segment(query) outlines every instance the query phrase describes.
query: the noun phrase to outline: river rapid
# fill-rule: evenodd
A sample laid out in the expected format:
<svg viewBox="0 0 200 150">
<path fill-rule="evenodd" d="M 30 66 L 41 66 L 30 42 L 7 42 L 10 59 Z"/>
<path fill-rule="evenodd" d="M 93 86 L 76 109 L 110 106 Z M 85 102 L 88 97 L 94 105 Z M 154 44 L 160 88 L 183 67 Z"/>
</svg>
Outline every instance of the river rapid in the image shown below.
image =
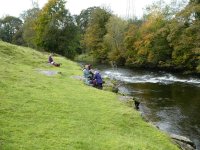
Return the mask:
<svg viewBox="0 0 200 150">
<path fill-rule="evenodd" d="M 187 76 L 179 74 L 174 74 L 163 72 L 164 71 L 157 72 L 142 70 L 133 70 L 121 68 L 112 68 L 97 66 L 101 73 L 103 77 L 107 77 L 111 79 L 117 80 L 119 83 L 118 88 L 120 93 L 132 96 L 136 98 L 141 102 L 140 109 L 148 119 L 161 129 L 169 133 L 172 133 L 188 137 L 196 144 L 198 150 L 200 150 L 200 77 L 195 77 Z"/>
</svg>

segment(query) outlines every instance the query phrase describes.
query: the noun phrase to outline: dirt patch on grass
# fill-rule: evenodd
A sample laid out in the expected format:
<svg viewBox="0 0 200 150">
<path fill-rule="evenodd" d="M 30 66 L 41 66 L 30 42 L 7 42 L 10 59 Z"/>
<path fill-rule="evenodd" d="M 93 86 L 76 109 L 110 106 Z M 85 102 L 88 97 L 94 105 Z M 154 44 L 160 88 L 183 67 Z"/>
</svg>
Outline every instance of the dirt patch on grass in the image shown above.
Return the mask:
<svg viewBox="0 0 200 150">
<path fill-rule="evenodd" d="M 50 70 L 38 70 L 40 73 L 48 76 L 52 76 L 58 74 L 59 72 L 58 71 Z"/>
<path fill-rule="evenodd" d="M 78 75 L 74 76 L 76 75 L 70 77 L 78 80 L 82 80 L 85 79 L 81 76 L 76 76 Z"/>
</svg>

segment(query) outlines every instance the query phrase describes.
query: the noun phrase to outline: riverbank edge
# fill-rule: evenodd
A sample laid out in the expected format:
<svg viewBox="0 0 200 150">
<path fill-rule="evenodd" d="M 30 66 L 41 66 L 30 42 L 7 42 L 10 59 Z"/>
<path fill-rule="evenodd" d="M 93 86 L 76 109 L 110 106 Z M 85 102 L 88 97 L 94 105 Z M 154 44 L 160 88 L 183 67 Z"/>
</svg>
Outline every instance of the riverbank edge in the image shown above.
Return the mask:
<svg viewBox="0 0 200 150">
<path fill-rule="evenodd" d="M 150 124 L 151 124 L 152 127 L 156 128 L 162 132 L 164 131 L 162 130 L 147 118 L 144 113 L 141 112 L 143 111 L 140 111 L 139 106 L 134 102 L 140 102 L 133 97 L 125 94 L 119 93 L 118 86 L 119 88 L 119 82 L 113 79 L 111 79 L 107 77 L 108 78 L 103 78 L 104 83 L 103 84 L 103 89 L 101 90 L 112 92 L 117 94 L 118 96 L 118 100 L 124 103 L 129 107 L 131 107 L 136 110 L 139 111 L 142 119 L 146 122 Z M 184 150 L 195 150 L 196 148 L 195 144 L 189 139 L 185 137 L 178 135 L 174 135 L 176 134 L 171 135 L 167 132 L 165 132 L 171 139 L 171 141 L 181 149 Z M 81 81 L 85 80 L 82 78 L 84 77 L 79 76 L 74 76 L 72 77 Z M 83 63 L 77 62 L 77 66 L 78 65 L 82 68 L 84 68 L 85 62 Z M 96 70 L 96 68 L 93 69 Z"/>
<path fill-rule="evenodd" d="M 141 111 L 139 107 L 141 107 L 137 104 L 138 102 L 139 101 L 135 98 L 131 96 L 125 94 L 119 93 L 117 92 L 119 91 L 118 88 L 117 81 L 113 80 L 109 78 L 106 78 L 104 85 L 110 86 L 110 88 L 107 88 L 103 90 L 111 89 L 110 91 L 115 93 L 119 95 L 119 100 L 125 103 L 130 107 L 131 107 L 136 110 L 140 112 L 142 118 L 145 122 L 149 123 L 154 127 L 161 131 L 161 132 L 165 132 L 178 147 L 183 150 L 196 150 L 196 146 L 194 142 L 187 137 L 181 135 L 173 134 L 170 133 L 162 130 L 149 119 L 145 116 L 145 114 Z M 106 83 L 107 82 L 109 83 Z"/>
</svg>

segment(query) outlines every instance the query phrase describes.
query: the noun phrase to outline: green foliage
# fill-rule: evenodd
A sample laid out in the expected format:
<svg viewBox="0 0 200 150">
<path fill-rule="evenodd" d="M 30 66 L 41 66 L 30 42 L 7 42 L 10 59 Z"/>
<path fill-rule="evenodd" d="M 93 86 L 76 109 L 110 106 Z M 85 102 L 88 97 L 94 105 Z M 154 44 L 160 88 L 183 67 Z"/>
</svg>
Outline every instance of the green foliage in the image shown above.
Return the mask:
<svg viewBox="0 0 200 150">
<path fill-rule="evenodd" d="M 19 34 L 21 26 L 22 26 L 22 21 L 18 18 L 11 16 L 6 16 L 5 18 L 1 19 L 0 20 L 0 39 L 4 41 L 12 43 L 13 41 L 13 37 L 14 39 L 15 34 Z"/>
<path fill-rule="evenodd" d="M 166 22 L 162 13 L 154 13 L 147 15 L 145 21 L 140 25 L 142 26 L 138 27 L 134 24 L 129 26 L 129 30 L 126 34 L 125 43 L 127 50 L 125 55 L 127 56 L 126 63 L 127 65 L 142 66 L 146 65 L 147 64 L 151 66 L 153 65 L 154 66 L 158 65 L 160 61 L 165 61 L 170 58 L 170 49 L 166 39 L 167 36 L 169 31 L 168 30 L 165 26 Z"/>
<path fill-rule="evenodd" d="M 109 19 L 111 14 L 106 10 L 97 7 L 92 13 L 89 22 L 88 26 L 84 35 L 82 43 L 84 44 L 84 46 L 87 50 L 89 52 L 93 54 L 95 58 L 99 59 L 100 60 L 105 60 L 107 56 L 103 49 L 103 39 L 106 33 L 107 33 L 106 28 L 106 23 L 107 23 Z"/>
<path fill-rule="evenodd" d="M 151 45 L 152 45 L 151 50 L 148 57 L 148 61 L 154 65 L 159 65 L 157 66 L 163 67 L 164 63 L 169 63 L 167 62 L 171 61 L 172 50 L 173 50 L 170 46 L 167 40 L 167 37 L 169 33 L 169 28 L 167 26 L 163 26 L 165 27 L 162 27 L 158 30 L 155 32 Z"/>
<path fill-rule="evenodd" d="M 60 68 L 45 64 L 49 54 L 43 54 L 32 49 L 13 45 L 0 41 L 0 58 L 2 61 L 0 64 L 0 112 L 0 134 L 1 138 L 0 149 L 26 149 L 33 150 L 37 149 L 60 150 L 64 149 L 75 150 L 79 149 L 84 150 L 93 150 L 97 149 L 108 150 L 126 149 L 161 150 L 178 150 L 177 146 L 174 145 L 167 136 L 156 128 L 142 120 L 139 113 L 118 100 L 116 94 L 86 86 L 81 81 L 73 78 L 82 74 L 81 69 L 77 64 L 62 57 L 54 57 L 55 61 L 63 63 Z M 62 73 L 54 76 L 48 76 L 41 73 L 40 70 L 49 71 L 57 71 Z"/>
<path fill-rule="evenodd" d="M 125 36 L 124 43 L 126 50 L 125 56 L 126 60 L 126 65 L 130 65 L 134 63 L 136 60 L 135 56 L 136 56 L 137 51 L 135 49 L 134 43 L 136 42 L 138 37 L 138 32 L 139 34 L 138 29 L 140 27 L 136 27 L 138 26 L 133 22 L 129 24 L 127 32 L 125 32 Z"/>
<path fill-rule="evenodd" d="M 73 58 L 75 56 L 76 50 L 78 47 L 79 39 L 77 27 L 75 25 L 72 17 L 69 12 L 65 8 L 65 1 L 63 0 L 50 0 L 39 13 L 37 20 L 35 24 L 36 38 L 36 42 L 37 46 L 51 52 L 54 52 L 60 54 L 69 58 Z"/>
<path fill-rule="evenodd" d="M 104 37 L 104 48 L 107 52 L 107 55 L 109 51 L 109 58 L 112 62 L 113 61 L 117 62 L 117 64 L 124 64 L 125 61 L 124 60 L 125 49 L 124 42 L 125 32 L 128 26 L 128 23 L 120 18 L 116 16 L 113 15 L 109 20 L 106 25 L 107 34 Z"/>
<path fill-rule="evenodd" d="M 21 14 L 21 18 L 22 17 L 24 21 L 23 28 L 23 38 L 25 42 L 25 45 L 29 47 L 36 48 L 37 46 L 35 42 L 35 37 L 36 35 L 34 26 L 35 28 L 36 24 L 36 20 L 38 16 L 38 14 L 40 10 L 39 8 L 33 8 L 28 10 L 22 13 L 24 14 Z"/>
<path fill-rule="evenodd" d="M 91 18 L 91 16 L 94 10 L 98 8 L 99 7 L 90 7 L 85 10 L 82 10 L 80 14 L 75 18 L 76 20 L 77 25 L 81 31 L 82 34 L 84 34 L 86 30 L 88 25 Z"/>
<path fill-rule="evenodd" d="M 200 0 L 190 0 L 190 4 L 189 2 L 190 5 L 188 6 L 193 6 L 193 11 L 195 18 L 196 19 L 200 20 L 200 10 L 199 6 L 200 4 Z"/>
<path fill-rule="evenodd" d="M 187 5 L 185 0 L 181 2 L 173 1 L 168 6 L 162 1 L 156 2 L 146 8 L 144 16 L 141 20 L 131 20 L 127 21 L 112 15 L 109 19 L 104 19 L 106 15 L 101 12 L 101 9 L 95 9 L 99 11 L 92 11 L 95 13 L 90 13 L 90 21 L 87 24 L 86 32 L 83 32 L 83 43 L 87 53 L 92 53 L 100 62 L 110 61 L 114 61 L 118 64 L 137 67 L 152 67 L 172 69 L 188 70 L 194 72 L 199 72 L 199 67 L 200 55 L 199 51 L 200 47 L 200 10 L 200 5 L 199 0 L 191 0 Z M 101 20 L 106 20 L 105 22 Z M 87 17 L 86 21 L 89 17 Z"/>
<path fill-rule="evenodd" d="M 200 10 L 200 4 L 195 3 L 189 3 L 183 10 L 178 13 L 173 18 L 171 13 L 165 13 L 167 12 L 171 12 L 171 8 L 163 6 L 163 10 L 159 7 L 154 4 L 152 7 L 149 7 L 149 13 L 145 15 L 145 20 L 139 27 L 135 24 L 129 26 L 128 33 L 127 31 L 125 39 L 126 51 L 126 65 L 134 66 L 157 67 L 165 67 L 169 68 L 180 69 L 193 70 L 194 72 L 199 70 L 199 62 L 200 34 L 200 25 L 199 20 L 196 16 Z"/>
<path fill-rule="evenodd" d="M 187 7 L 179 13 L 177 15 L 170 24 L 170 33 L 168 37 L 168 41 L 170 42 L 171 47 L 173 47 L 172 58 L 174 65 L 179 67 L 180 68 L 186 68 L 191 70 L 195 70 L 198 65 L 199 57 L 200 54 L 198 49 L 200 48 L 199 41 L 200 43 L 200 27 L 199 29 L 200 24 L 200 20 L 196 17 L 195 13 L 200 12 L 200 4 L 194 5 L 193 3 L 189 3 Z"/>
<path fill-rule="evenodd" d="M 80 14 L 76 16 L 75 17 L 76 23 L 78 28 L 80 32 L 79 35 L 80 33 L 80 45 L 79 54 L 84 53 L 86 53 L 87 50 L 85 49 L 87 49 L 84 43 L 84 35 L 89 24 L 91 17 L 92 13 L 99 7 L 89 7 L 88 9 L 84 10 L 82 10 Z"/>
</svg>

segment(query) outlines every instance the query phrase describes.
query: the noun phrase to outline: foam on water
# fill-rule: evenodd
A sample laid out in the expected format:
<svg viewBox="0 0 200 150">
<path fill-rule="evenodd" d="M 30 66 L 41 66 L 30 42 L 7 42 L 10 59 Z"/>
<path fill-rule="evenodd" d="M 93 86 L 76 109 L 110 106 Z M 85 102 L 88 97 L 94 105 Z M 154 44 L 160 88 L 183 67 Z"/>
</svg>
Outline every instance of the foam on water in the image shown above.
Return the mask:
<svg viewBox="0 0 200 150">
<path fill-rule="evenodd" d="M 156 83 L 171 84 L 177 82 L 183 83 L 194 84 L 199 85 L 200 83 L 200 79 L 191 78 L 185 79 L 179 78 L 170 74 L 166 73 L 167 74 L 156 75 L 152 74 L 146 75 L 133 75 L 129 76 L 124 73 L 119 72 L 115 71 L 105 71 L 105 76 L 110 78 L 125 82 L 132 83 Z"/>
</svg>

